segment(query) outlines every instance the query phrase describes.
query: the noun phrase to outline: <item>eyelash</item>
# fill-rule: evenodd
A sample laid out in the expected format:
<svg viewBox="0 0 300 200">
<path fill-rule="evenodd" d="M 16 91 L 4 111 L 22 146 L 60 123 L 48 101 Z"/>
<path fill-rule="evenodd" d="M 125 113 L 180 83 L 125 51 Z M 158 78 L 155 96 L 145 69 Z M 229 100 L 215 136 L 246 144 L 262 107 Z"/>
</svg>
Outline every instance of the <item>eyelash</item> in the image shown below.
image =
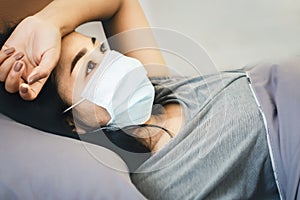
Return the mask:
<svg viewBox="0 0 300 200">
<path fill-rule="evenodd" d="M 91 61 L 90 60 L 87 64 L 86 69 L 86 77 L 88 75 L 93 71 L 97 64 L 95 62 Z"/>
</svg>

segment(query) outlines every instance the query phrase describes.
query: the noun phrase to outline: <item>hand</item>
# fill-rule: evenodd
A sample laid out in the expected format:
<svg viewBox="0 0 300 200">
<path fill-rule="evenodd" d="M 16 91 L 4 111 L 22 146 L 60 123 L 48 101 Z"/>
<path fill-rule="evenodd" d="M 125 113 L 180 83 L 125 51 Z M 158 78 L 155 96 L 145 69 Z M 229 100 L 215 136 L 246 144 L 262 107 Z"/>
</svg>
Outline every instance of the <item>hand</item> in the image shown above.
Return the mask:
<svg viewBox="0 0 300 200">
<path fill-rule="evenodd" d="M 24 70 L 24 63 L 21 61 L 16 61 L 13 59 L 12 58 L 11 60 L 6 62 L 6 64 L 10 65 L 8 66 L 13 65 L 13 69 L 10 73 L 9 79 L 15 80 L 14 81 L 16 85 L 22 84 L 18 81 L 22 80 L 22 78 L 21 76 Z M 8 48 L 2 51 L 0 51 L 0 67 L 15 51 L 16 50 L 12 47 L 10 48 Z M 0 80 L 3 81 L 5 80 L 5 77 L 7 77 L 9 72 L 8 70 L 3 70 L 2 68 L 0 75 Z M 22 57 L 23 54 L 20 54 L 19 52 L 18 56 Z"/>
<path fill-rule="evenodd" d="M 57 64 L 60 55 L 61 43 L 61 34 L 58 28 L 52 24 L 40 19 L 34 15 L 25 19 L 17 26 L 15 30 L 3 46 L 0 55 L 0 81 L 5 82 L 5 89 L 9 92 L 13 93 L 19 91 L 20 96 L 25 100 L 32 100 L 36 98 L 46 81 Z M 11 49 L 15 49 L 15 51 L 11 53 Z"/>
</svg>

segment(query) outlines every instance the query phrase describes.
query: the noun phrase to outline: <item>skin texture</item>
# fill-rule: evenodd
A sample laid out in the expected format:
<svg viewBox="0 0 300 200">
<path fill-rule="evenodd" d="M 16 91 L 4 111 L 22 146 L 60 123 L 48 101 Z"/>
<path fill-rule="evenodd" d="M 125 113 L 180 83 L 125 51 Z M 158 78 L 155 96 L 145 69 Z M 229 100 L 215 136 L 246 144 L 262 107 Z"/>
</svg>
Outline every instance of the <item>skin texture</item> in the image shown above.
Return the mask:
<svg viewBox="0 0 300 200">
<path fill-rule="evenodd" d="M 62 39 L 62 50 L 61 57 L 54 72 L 55 79 L 59 94 L 68 106 L 69 106 L 81 100 L 81 93 L 88 81 L 102 61 L 105 54 L 101 52 L 99 47 L 101 45 L 97 40 L 94 44 L 90 38 L 75 32 L 73 32 Z M 72 112 L 76 122 L 77 131 L 83 133 L 87 130 L 101 126 L 105 126 L 110 119 L 108 112 L 103 108 L 85 100 L 73 108 Z M 163 113 L 159 115 L 152 115 L 146 123 L 160 126 L 170 130 L 174 136 L 178 133 L 183 123 L 184 117 L 182 109 L 179 104 L 168 104 L 163 106 Z M 150 149 L 155 152 L 162 148 L 170 139 L 170 136 L 160 129 L 152 129 L 148 129 L 146 136 L 144 131 L 140 131 L 138 130 L 134 133 L 137 138 Z M 72 72 L 71 71 L 71 65 L 72 61 L 78 52 L 82 51 L 83 48 L 86 52 L 84 56 L 79 59 Z M 94 68 L 90 68 L 88 63 L 92 61 L 97 64 Z"/>
<path fill-rule="evenodd" d="M 72 105 L 73 103 L 77 102 L 81 99 L 80 95 L 83 90 L 89 79 L 93 74 L 96 67 L 90 70 L 87 76 L 88 65 L 88 61 L 92 61 L 97 64 L 100 64 L 104 55 L 104 54 L 99 51 L 100 44 L 97 40 L 93 45 L 91 38 L 87 37 L 75 32 L 73 32 L 65 37 L 62 41 L 62 50 L 61 57 L 56 68 L 54 73 L 55 75 L 56 84 L 58 89 L 58 93 L 68 106 Z M 76 106 L 73 110 L 75 116 L 79 116 L 80 124 L 90 127 L 97 127 L 106 125 L 110 119 L 110 117 L 106 110 L 87 101 L 85 101 Z M 79 59 L 72 72 L 71 71 L 71 64 L 77 53 L 81 51 L 83 48 L 86 53 L 81 59 Z"/>
<path fill-rule="evenodd" d="M 147 47 L 151 46 L 155 48 L 156 44 L 153 36 L 148 23 L 140 6 L 138 0 L 88 0 L 84 1 L 78 0 L 56 0 L 51 2 L 39 12 L 21 22 L 2 48 L 2 52 L 13 46 L 16 51 L 2 63 L 0 67 L 1 81 L 5 82 L 5 87 L 7 91 L 12 93 L 19 92 L 21 97 L 26 100 L 32 100 L 36 98 L 44 84 L 55 67 L 59 59 L 61 44 L 60 39 L 64 36 L 71 32 L 80 24 L 97 19 L 102 20 L 108 37 L 127 31 L 144 28 L 142 40 L 138 40 L 130 35 L 118 41 L 113 45 L 113 49 L 129 49 L 125 46 L 134 44 L 134 47 L 139 47 L 140 51 L 124 52 L 120 51 L 138 59 L 147 66 L 150 66 L 149 75 L 167 75 L 167 69 L 160 67 L 165 65 L 164 61 L 161 55 L 160 51 L 145 49 L 145 45 L 143 41 L 147 41 Z M 22 63 L 22 70 L 14 71 L 13 67 L 18 62 Z M 18 59 L 14 56 L 21 52 L 25 55 Z M 29 15 L 38 8 L 33 8 L 27 11 Z M 7 10 L 15 10 L 13 6 L 11 9 L 7 8 Z M 20 18 L 27 15 L 24 12 Z M 13 18 L 13 11 L 10 18 Z"/>
<path fill-rule="evenodd" d="M 7 6 L 6 10 L 11 10 L 9 19 L 17 19 L 12 23 L 17 23 L 26 16 L 30 16 L 22 21 L 1 49 L 0 54 L 0 75 L 1 81 L 5 82 L 5 89 L 9 92 L 13 93 L 18 92 L 23 99 L 28 100 L 32 100 L 36 98 L 44 84 L 54 69 L 59 94 L 68 106 L 78 99 L 84 84 L 89 79 L 85 75 L 86 69 L 84 64 L 90 59 L 86 56 L 79 61 L 71 74 L 70 73 L 71 60 L 83 46 L 89 52 L 96 48 L 98 43 L 92 44 L 91 39 L 72 32 L 77 26 L 85 22 L 96 20 L 102 20 L 107 37 L 118 36 L 111 45 L 111 48 L 117 50 L 126 55 L 139 59 L 147 69 L 149 76 L 168 76 L 168 71 L 160 51 L 156 50 L 157 46 L 146 18 L 137 0 L 88 0 L 84 1 L 78 0 L 56 0 L 54 1 L 42 1 L 34 7 L 29 7 L 25 12 L 16 12 L 13 5 Z M 105 109 L 85 101 L 79 105 L 73 110 L 79 118 L 77 120 L 79 124 L 78 128 L 83 131 L 91 127 L 97 127 L 100 125 L 104 125 L 109 121 L 110 117 Z M 166 128 L 176 134 L 180 129 L 183 119 L 181 107 L 177 104 L 171 104 L 164 107 L 165 113 L 161 116 L 152 116 L 147 123 L 161 126 Z M 146 144 L 154 151 L 158 150 L 171 139 L 163 131 L 148 129 L 151 130 L 150 138 L 142 136 L 140 141 Z M 103 55 L 99 52 L 96 59 L 99 63 Z M 82 85 L 75 85 L 75 79 L 79 81 Z M 133 49 L 138 49 L 140 50 L 129 51 Z M 27 0 L 26 4 L 31 4 Z M 143 134 L 137 133 L 137 136 Z M 10 53 L 7 54 L 8 48 Z"/>
</svg>

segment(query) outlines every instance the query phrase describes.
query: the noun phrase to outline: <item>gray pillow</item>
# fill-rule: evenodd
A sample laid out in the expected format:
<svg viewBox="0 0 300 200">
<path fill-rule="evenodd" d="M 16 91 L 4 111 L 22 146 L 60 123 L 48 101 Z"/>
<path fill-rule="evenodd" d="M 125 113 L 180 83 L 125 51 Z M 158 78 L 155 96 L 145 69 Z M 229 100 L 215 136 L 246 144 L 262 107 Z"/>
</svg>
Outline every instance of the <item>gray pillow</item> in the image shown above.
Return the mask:
<svg viewBox="0 0 300 200">
<path fill-rule="evenodd" d="M 66 199 L 145 199 L 142 195 L 131 182 L 127 167 L 120 157 L 111 151 L 102 147 L 76 140 L 47 133 L 25 126 L 7 118 L 0 113 L 0 199 Z"/>
</svg>

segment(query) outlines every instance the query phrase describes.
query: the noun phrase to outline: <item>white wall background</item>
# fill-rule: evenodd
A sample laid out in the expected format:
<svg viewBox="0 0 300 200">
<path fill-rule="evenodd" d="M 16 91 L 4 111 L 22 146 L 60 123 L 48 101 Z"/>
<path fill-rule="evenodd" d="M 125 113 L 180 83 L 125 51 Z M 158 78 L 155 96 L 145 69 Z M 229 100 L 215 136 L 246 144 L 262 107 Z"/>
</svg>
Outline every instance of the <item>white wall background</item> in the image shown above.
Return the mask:
<svg viewBox="0 0 300 200">
<path fill-rule="evenodd" d="M 151 26 L 163 28 L 176 31 L 194 40 L 205 48 L 211 58 L 219 69 L 236 68 L 264 59 L 275 59 L 292 55 L 300 54 L 300 0 L 139 0 L 150 22 Z"/>
</svg>

